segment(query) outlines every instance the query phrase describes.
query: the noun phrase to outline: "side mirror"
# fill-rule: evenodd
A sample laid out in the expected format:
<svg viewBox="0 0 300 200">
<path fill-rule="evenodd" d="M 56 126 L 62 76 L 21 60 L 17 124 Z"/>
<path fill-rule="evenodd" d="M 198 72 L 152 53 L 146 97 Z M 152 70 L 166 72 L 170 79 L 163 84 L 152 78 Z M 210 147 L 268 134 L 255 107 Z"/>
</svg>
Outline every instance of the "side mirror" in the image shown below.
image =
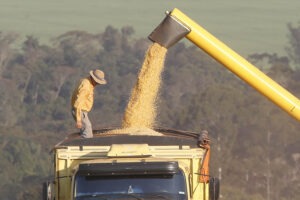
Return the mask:
<svg viewBox="0 0 300 200">
<path fill-rule="evenodd" d="M 210 177 L 209 184 L 209 200 L 217 200 L 219 199 L 220 189 L 220 182 L 218 178 L 212 177 L 211 179 Z"/>
<path fill-rule="evenodd" d="M 48 181 L 46 182 L 44 182 L 43 185 L 43 200 L 51 200 L 53 199 L 52 194 L 53 196 L 52 191 L 52 183 Z"/>
</svg>

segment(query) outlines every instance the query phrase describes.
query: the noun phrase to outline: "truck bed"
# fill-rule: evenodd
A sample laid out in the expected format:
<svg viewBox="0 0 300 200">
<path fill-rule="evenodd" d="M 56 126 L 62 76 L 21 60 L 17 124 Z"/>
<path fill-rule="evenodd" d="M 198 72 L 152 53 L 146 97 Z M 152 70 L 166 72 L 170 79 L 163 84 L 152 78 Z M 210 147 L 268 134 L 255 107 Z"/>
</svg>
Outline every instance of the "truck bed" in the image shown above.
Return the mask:
<svg viewBox="0 0 300 200">
<path fill-rule="evenodd" d="M 79 133 L 73 133 L 69 135 L 63 140 L 55 146 L 57 148 L 65 146 L 99 146 L 115 144 L 141 144 L 146 143 L 149 145 L 153 146 L 176 145 L 182 146 L 187 145 L 191 147 L 198 147 L 198 142 L 199 134 L 194 132 L 181 131 L 177 130 L 165 129 L 156 129 L 154 130 L 162 134 L 161 136 L 151 135 L 130 135 L 130 133 L 126 134 L 127 133 L 121 134 L 104 134 L 104 133 L 113 129 L 103 129 L 99 130 L 93 130 L 94 138 L 81 138 Z"/>
</svg>

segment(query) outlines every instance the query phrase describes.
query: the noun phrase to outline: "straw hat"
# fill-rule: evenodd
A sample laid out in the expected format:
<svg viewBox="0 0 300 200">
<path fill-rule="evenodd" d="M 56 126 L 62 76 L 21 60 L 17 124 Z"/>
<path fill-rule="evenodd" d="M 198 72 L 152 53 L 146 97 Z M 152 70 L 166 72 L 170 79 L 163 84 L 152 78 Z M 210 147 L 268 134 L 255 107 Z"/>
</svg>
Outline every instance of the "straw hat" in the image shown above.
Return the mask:
<svg viewBox="0 0 300 200">
<path fill-rule="evenodd" d="M 105 75 L 103 71 L 96 69 L 97 70 L 92 70 L 91 69 L 90 74 L 96 83 L 97 82 L 99 84 L 105 84 L 107 83 L 105 79 Z"/>
</svg>

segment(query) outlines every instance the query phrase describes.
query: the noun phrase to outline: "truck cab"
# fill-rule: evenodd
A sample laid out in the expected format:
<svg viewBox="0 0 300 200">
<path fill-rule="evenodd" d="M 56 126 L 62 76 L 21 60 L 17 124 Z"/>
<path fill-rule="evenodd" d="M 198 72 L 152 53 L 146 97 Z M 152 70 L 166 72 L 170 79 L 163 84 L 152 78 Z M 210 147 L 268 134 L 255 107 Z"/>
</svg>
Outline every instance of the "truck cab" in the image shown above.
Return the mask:
<svg viewBox="0 0 300 200">
<path fill-rule="evenodd" d="M 137 134 L 127 133 L 118 134 L 108 133 L 110 129 L 103 129 L 101 130 L 94 130 L 94 138 L 80 138 L 78 133 L 71 134 L 65 139 L 55 146 L 52 151 L 54 160 L 53 164 L 54 170 L 54 179 L 44 185 L 44 199 L 66 200 L 109 199 L 171 199 L 182 200 L 197 199 L 201 200 L 218 199 L 219 187 L 219 181 L 215 178 L 210 178 L 204 162 L 209 158 L 209 151 L 201 134 L 176 130 L 160 129 L 155 129 L 155 134 L 146 132 Z"/>
</svg>

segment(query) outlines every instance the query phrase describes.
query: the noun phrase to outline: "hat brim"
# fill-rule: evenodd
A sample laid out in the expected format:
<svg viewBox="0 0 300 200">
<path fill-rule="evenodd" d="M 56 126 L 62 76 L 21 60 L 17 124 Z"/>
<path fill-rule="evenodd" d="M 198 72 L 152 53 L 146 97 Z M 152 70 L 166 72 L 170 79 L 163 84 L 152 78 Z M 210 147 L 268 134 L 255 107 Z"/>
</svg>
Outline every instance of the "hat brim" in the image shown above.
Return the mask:
<svg viewBox="0 0 300 200">
<path fill-rule="evenodd" d="M 99 84 L 105 84 L 108 82 L 104 79 L 100 79 L 95 76 L 94 75 L 92 70 L 91 69 L 90 74 L 95 82 Z"/>
</svg>

